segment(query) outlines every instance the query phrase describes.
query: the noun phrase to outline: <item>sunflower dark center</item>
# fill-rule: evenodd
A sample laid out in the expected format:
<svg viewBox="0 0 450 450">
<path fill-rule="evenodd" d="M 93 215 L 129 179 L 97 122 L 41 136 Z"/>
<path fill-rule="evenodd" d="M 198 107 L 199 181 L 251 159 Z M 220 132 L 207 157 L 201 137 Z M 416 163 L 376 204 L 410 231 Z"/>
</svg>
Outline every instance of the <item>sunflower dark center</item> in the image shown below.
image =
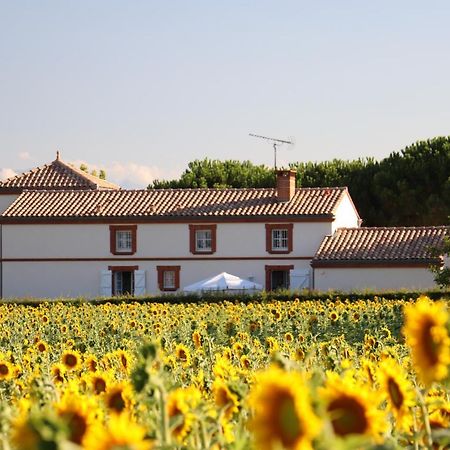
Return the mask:
<svg viewBox="0 0 450 450">
<path fill-rule="evenodd" d="M 87 426 L 86 419 L 79 413 L 74 412 L 72 413 L 64 413 L 63 416 L 66 420 L 69 426 L 70 434 L 69 440 L 77 444 L 81 445 L 83 436 L 84 436 L 87 430 Z"/>
<path fill-rule="evenodd" d="M 337 435 L 344 436 L 351 434 L 362 434 L 366 432 L 368 427 L 368 423 L 366 415 L 366 408 L 356 399 L 349 396 L 342 396 L 329 403 L 328 410 L 332 418 L 332 424 L 334 431 Z"/>
<path fill-rule="evenodd" d="M 123 411 L 124 410 L 126 405 L 124 400 L 122 396 L 122 392 L 115 392 L 115 393 L 111 395 L 108 402 L 108 406 L 112 409 L 119 413 Z"/>
<path fill-rule="evenodd" d="M 78 360 L 76 356 L 72 354 L 67 354 L 64 359 L 64 361 L 65 365 L 71 368 L 75 367 L 77 364 Z"/>
<path fill-rule="evenodd" d="M 9 369 L 7 365 L 3 363 L 0 363 L 0 375 L 5 376 L 9 374 Z"/>
<path fill-rule="evenodd" d="M 284 447 L 291 448 L 302 433 L 301 424 L 295 408 L 294 398 L 288 393 L 283 393 L 279 401 L 277 410 L 277 422 L 276 420 L 277 428 L 276 433 Z"/>
<path fill-rule="evenodd" d="M 389 378 L 388 383 L 388 390 L 391 402 L 396 407 L 394 408 L 399 409 L 403 406 L 404 397 L 400 389 L 398 384 L 393 378 Z"/>
<path fill-rule="evenodd" d="M 106 381 L 101 378 L 96 378 L 94 382 L 94 390 L 96 394 L 99 394 L 106 391 Z"/>
<path fill-rule="evenodd" d="M 438 344 L 435 341 L 432 334 L 432 330 L 434 323 L 430 320 L 425 323 L 425 324 L 422 330 L 422 337 L 421 341 L 423 345 L 424 349 L 424 355 L 428 360 L 429 364 L 433 366 L 437 364 L 439 360 L 438 352 L 439 348 Z"/>
</svg>

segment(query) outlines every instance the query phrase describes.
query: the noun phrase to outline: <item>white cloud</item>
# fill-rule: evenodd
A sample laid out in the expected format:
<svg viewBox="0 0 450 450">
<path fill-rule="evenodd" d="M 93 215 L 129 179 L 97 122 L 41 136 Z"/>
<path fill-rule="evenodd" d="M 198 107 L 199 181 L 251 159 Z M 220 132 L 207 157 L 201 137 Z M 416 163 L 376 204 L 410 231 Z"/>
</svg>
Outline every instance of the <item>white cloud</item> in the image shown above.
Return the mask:
<svg viewBox="0 0 450 450">
<path fill-rule="evenodd" d="M 89 171 L 96 170 L 98 174 L 101 169 L 105 170 L 107 180 L 117 184 L 124 188 L 133 189 L 145 189 L 152 182 L 156 179 L 170 179 L 177 178 L 181 175 L 181 171 L 166 171 L 158 167 L 139 164 L 132 162 L 121 162 L 115 161 L 106 165 L 102 165 L 90 164 L 89 162 L 81 160 L 77 160 L 70 163 L 77 167 L 84 163 L 88 167 Z"/>
<path fill-rule="evenodd" d="M 12 169 L 10 168 L 0 168 L 0 180 L 6 180 L 6 179 L 14 176 L 18 174 Z"/>
<path fill-rule="evenodd" d="M 21 152 L 18 154 L 19 158 L 19 159 L 24 160 L 30 160 L 31 158 L 31 156 L 29 152 Z"/>
</svg>

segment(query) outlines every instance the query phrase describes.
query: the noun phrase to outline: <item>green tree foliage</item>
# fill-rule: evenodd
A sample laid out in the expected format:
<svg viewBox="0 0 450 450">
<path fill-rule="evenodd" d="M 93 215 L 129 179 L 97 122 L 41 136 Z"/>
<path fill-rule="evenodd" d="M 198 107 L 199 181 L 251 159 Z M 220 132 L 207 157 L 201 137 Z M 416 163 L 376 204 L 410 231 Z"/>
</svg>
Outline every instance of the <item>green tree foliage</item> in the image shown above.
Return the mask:
<svg viewBox="0 0 450 450">
<path fill-rule="evenodd" d="M 180 179 L 167 181 L 156 180 L 147 188 L 151 189 L 174 188 L 246 188 L 273 187 L 275 184 L 275 175 L 273 170 L 263 165 L 254 165 L 249 161 L 226 160 L 226 161 L 213 160 L 207 159 L 201 160 L 196 160 L 188 164 L 188 169 L 182 174 Z"/>
<path fill-rule="evenodd" d="M 443 288 L 450 288 L 450 265 L 436 265 L 431 267 L 431 271 L 434 273 L 434 277 L 436 284 Z M 444 239 L 444 245 L 440 248 L 436 248 L 432 249 L 434 256 L 440 256 L 445 255 L 450 262 L 450 235 Z"/>
<path fill-rule="evenodd" d="M 106 171 L 104 169 L 100 169 L 99 176 L 100 179 L 105 180 L 106 180 Z"/>
<path fill-rule="evenodd" d="M 88 171 L 88 166 L 86 164 L 82 163 L 79 168 L 81 169 L 79 170 L 83 170 L 82 171 L 87 173 Z"/>
<path fill-rule="evenodd" d="M 439 137 L 425 141 L 420 141 L 379 161 L 370 158 L 348 161 L 336 159 L 324 162 L 291 163 L 291 167 L 297 170 L 297 186 L 312 187 L 347 186 L 365 225 L 372 226 L 418 226 L 447 224 L 450 213 L 450 137 Z M 241 162 L 232 160 L 222 161 L 205 159 L 191 162 L 179 180 L 163 181 L 156 180 L 149 188 L 185 188 L 210 187 L 221 188 L 272 187 L 276 184 L 274 170 L 263 165 L 254 165 L 248 161 Z"/>
</svg>

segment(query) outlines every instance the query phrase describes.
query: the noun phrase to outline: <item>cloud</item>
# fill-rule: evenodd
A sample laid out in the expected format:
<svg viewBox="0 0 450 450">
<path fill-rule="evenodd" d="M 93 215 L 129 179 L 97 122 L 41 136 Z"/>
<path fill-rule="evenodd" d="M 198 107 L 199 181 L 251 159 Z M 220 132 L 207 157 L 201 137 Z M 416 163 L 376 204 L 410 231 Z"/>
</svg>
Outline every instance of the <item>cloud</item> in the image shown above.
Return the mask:
<svg viewBox="0 0 450 450">
<path fill-rule="evenodd" d="M 117 184 L 124 188 L 133 189 L 144 189 L 152 182 L 156 179 L 170 179 L 179 177 L 181 175 L 181 171 L 167 171 L 155 166 L 150 166 L 139 164 L 132 162 L 120 162 L 116 161 L 102 166 L 94 164 L 82 160 L 78 160 L 70 162 L 76 167 L 78 167 L 83 163 L 88 167 L 89 171 L 96 170 L 98 174 L 101 169 L 105 170 L 107 180 Z"/>
<path fill-rule="evenodd" d="M 24 160 L 30 160 L 31 158 L 31 156 L 29 152 L 21 152 L 18 154 L 19 158 L 19 159 Z"/>
<path fill-rule="evenodd" d="M 0 168 L 0 180 L 6 180 L 6 179 L 17 175 L 17 174 L 13 169 L 9 168 Z"/>
</svg>

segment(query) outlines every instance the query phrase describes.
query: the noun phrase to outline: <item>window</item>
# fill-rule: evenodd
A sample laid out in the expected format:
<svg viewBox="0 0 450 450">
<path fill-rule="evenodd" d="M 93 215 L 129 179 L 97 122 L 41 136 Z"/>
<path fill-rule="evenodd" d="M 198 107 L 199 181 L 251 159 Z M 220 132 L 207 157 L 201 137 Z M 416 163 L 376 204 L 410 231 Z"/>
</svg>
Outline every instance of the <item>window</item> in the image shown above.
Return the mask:
<svg viewBox="0 0 450 450">
<path fill-rule="evenodd" d="M 119 252 L 131 252 L 132 250 L 132 234 L 131 230 L 118 230 L 116 233 L 116 251 Z"/>
<path fill-rule="evenodd" d="M 189 225 L 190 235 L 190 252 L 194 254 L 213 254 L 216 250 L 216 225 Z"/>
<path fill-rule="evenodd" d="M 180 266 L 157 266 L 158 278 L 158 284 L 160 291 L 175 291 L 179 289 L 180 285 Z"/>
<path fill-rule="evenodd" d="M 195 250 L 198 252 L 204 252 L 206 251 L 210 252 L 212 247 L 211 248 L 212 245 L 211 230 L 197 230 L 195 233 Z"/>
<path fill-rule="evenodd" d="M 277 251 L 285 250 L 286 252 L 288 249 L 288 230 L 286 229 L 273 229 L 271 230 L 272 234 L 272 250 Z"/>
<path fill-rule="evenodd" d="M 112 275 L 112 296 L 132 295 L 131 296 L 135 294 L 135 271 L 138 271 L 138 266 L 109 266 L 109 270 L 111 271 Z"/>
<path fill-rule="evenodd" d="M 266 251 L 269 253 L 280 253 L 278 254 L 288 253 L 292 252 L 293 248 L 293 224 L 266 224 Z"/>
<path fill-rule="evenodd" d="M 130 255 L 136 253 L 137 241 L 136 243 L 137 225 L 123 226 L 116 226 L 110 225 L 110 250 L 112 254 L 119 255 Z"/>
</svg>

